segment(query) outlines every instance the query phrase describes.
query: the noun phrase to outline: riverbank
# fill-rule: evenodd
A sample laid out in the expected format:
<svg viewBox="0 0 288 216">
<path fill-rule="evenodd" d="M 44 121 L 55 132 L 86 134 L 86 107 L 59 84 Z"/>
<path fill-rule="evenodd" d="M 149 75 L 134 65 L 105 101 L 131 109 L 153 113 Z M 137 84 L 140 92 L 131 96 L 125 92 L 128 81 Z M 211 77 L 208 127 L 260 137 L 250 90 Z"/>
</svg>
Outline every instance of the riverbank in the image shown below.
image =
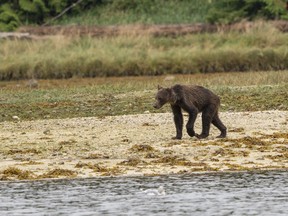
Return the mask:
<svg viewBox="0 0 288 216">
<path fill-rule="evenodd" d="M 171 113 L 155 114 L 144 114 L 116 116 L 62 119 L 37 120 L 33 121 L 4 122 L 0 123 L 0 146 L 1 150 L 0 157 L 0 178 L 4 180 L 58 178 L 82 178 L 102 176 L 130 176 L 174 174 L 190 173 L 194 172 L 259 170 L 274 169 L 288 169 L 288 153 L 287 149 L 288 137 L 288 111 L 270 110 L 272 111 L 244 112 L 223 112 L 219 115 L 228 128 L 228 137 L 224 139 L 215 139 L 219 132 L 213 127 L 209 139 L 199 140 L 184 135 L 183 140 L 177 141 L 171 139 L 175 132 L 173 121 Z M 200 132 L 201 125 L 199 115 L 196 124 L 196 132 Z"/>
</svg>

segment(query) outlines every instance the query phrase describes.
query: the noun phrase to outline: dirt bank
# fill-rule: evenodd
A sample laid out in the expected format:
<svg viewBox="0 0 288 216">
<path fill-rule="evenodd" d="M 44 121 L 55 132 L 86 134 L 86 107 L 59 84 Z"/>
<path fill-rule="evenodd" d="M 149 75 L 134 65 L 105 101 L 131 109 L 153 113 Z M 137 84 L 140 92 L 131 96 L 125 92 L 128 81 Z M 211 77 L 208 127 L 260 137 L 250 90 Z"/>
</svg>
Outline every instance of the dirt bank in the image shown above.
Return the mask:
<svg viewBox="0 0 288 216">
<path fill-rule="evenodd" d="M 221 113 L 221 117 L 229 129 L 228 139 L 215 139 L 219 132 L 213 126 L 210 137 L 205 140 L 198 140 L 185 134 L 183 140 L 177 141 L 171 139 L 175 132 L 171 113 L 131 115 L 100 118 L 82 118 L 28 121 L 4 122 L 0 123 L 0 179 L 5 180 L 77 177 L 81 178 L 101 176 L 153 175 L 210 171 L 221 171 L 267 169 L 288 169 L 288 111 L 265 111 L 263 112 L 229 112 Z M 200 120 L 198 116 L 196 127 L 196 132 L 200 133 Z"/>
</svg>

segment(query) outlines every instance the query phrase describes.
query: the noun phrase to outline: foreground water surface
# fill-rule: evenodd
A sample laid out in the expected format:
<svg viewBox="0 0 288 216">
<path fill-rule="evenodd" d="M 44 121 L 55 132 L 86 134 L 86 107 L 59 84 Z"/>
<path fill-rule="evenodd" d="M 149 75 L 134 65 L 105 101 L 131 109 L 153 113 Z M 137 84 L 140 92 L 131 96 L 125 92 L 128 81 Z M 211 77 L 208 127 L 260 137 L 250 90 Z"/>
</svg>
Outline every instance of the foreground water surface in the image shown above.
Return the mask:
<svg viewBox="0 0 288 216">
<path fill-rule="evenodd" d="M 143 177 L 130 177 L 102 178 L 67 180 L 51 180 L 20 182 L 0 182 L 0 215 L 120 215 L 270 215 L 288 215 L 288 171 L 269 171 L 265 172 L 261 172 L 198 174 L 177 176 Z M 158 189 L 158 187 L 164 187 L 165 193 Z"/>
</svg>

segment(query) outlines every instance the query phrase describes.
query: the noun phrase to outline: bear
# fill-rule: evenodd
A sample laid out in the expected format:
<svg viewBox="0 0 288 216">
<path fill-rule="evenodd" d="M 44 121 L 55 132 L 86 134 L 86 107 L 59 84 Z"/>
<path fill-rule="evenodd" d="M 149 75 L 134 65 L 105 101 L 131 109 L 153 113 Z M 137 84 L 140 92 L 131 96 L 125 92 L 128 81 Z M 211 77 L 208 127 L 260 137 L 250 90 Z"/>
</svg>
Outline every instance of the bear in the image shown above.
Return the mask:
<svg viewBox="0 0 288 216">
<path fill-rule="evenodd" d="M 186 125 L 186 129 L 189 136 L 193 137 L 194 136 L 200 139 L 205 138 L 209 136 L 210 127 L 211 123 L 219 129 L 221 133 L 217 138 L 225 138 L 227 133 L 227 129 L 220 119 L 218 114 L 218 110 L 220 105 L 220 98 L 210 90 L 202 86 L 192 85 L 183 85 L 177 84 L 169 88 L 165 88 L 158 86 L 158 91 L 155 98 L 154 108 L 159 109 L 166 103 L 170 103 L 174 117 L 174 121 L 176 129 L 176 136 L 171 139 L 182 139 L 183 119 L 182 110 L 186 111 L 189 115 L 188 121 Z M 194 124 L 198 113 L 202 112 L 202 133 L 199 135 L 195 133 L 194 128 Z"/>
</svg>

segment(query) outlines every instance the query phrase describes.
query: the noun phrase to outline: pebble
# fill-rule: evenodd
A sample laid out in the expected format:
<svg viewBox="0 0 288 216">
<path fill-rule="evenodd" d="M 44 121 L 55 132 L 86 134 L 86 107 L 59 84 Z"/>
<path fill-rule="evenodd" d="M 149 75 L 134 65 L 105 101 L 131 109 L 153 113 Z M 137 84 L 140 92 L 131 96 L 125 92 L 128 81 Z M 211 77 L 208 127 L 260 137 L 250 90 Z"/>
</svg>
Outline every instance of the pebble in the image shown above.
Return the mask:
<svg viewBox="0 0 288 216">
<path fill-rule="evenodd" d="M 12 119 L 15 120 L 19 121 L 21 119 L 17 116 L 12 116 Z"/>
<path fill-rule="evenodd" d="M 52 134 L 50 133 L 52 132 L 48 129 L 47 129 L 42 133 L 46 135 Z"/>
</svg>

